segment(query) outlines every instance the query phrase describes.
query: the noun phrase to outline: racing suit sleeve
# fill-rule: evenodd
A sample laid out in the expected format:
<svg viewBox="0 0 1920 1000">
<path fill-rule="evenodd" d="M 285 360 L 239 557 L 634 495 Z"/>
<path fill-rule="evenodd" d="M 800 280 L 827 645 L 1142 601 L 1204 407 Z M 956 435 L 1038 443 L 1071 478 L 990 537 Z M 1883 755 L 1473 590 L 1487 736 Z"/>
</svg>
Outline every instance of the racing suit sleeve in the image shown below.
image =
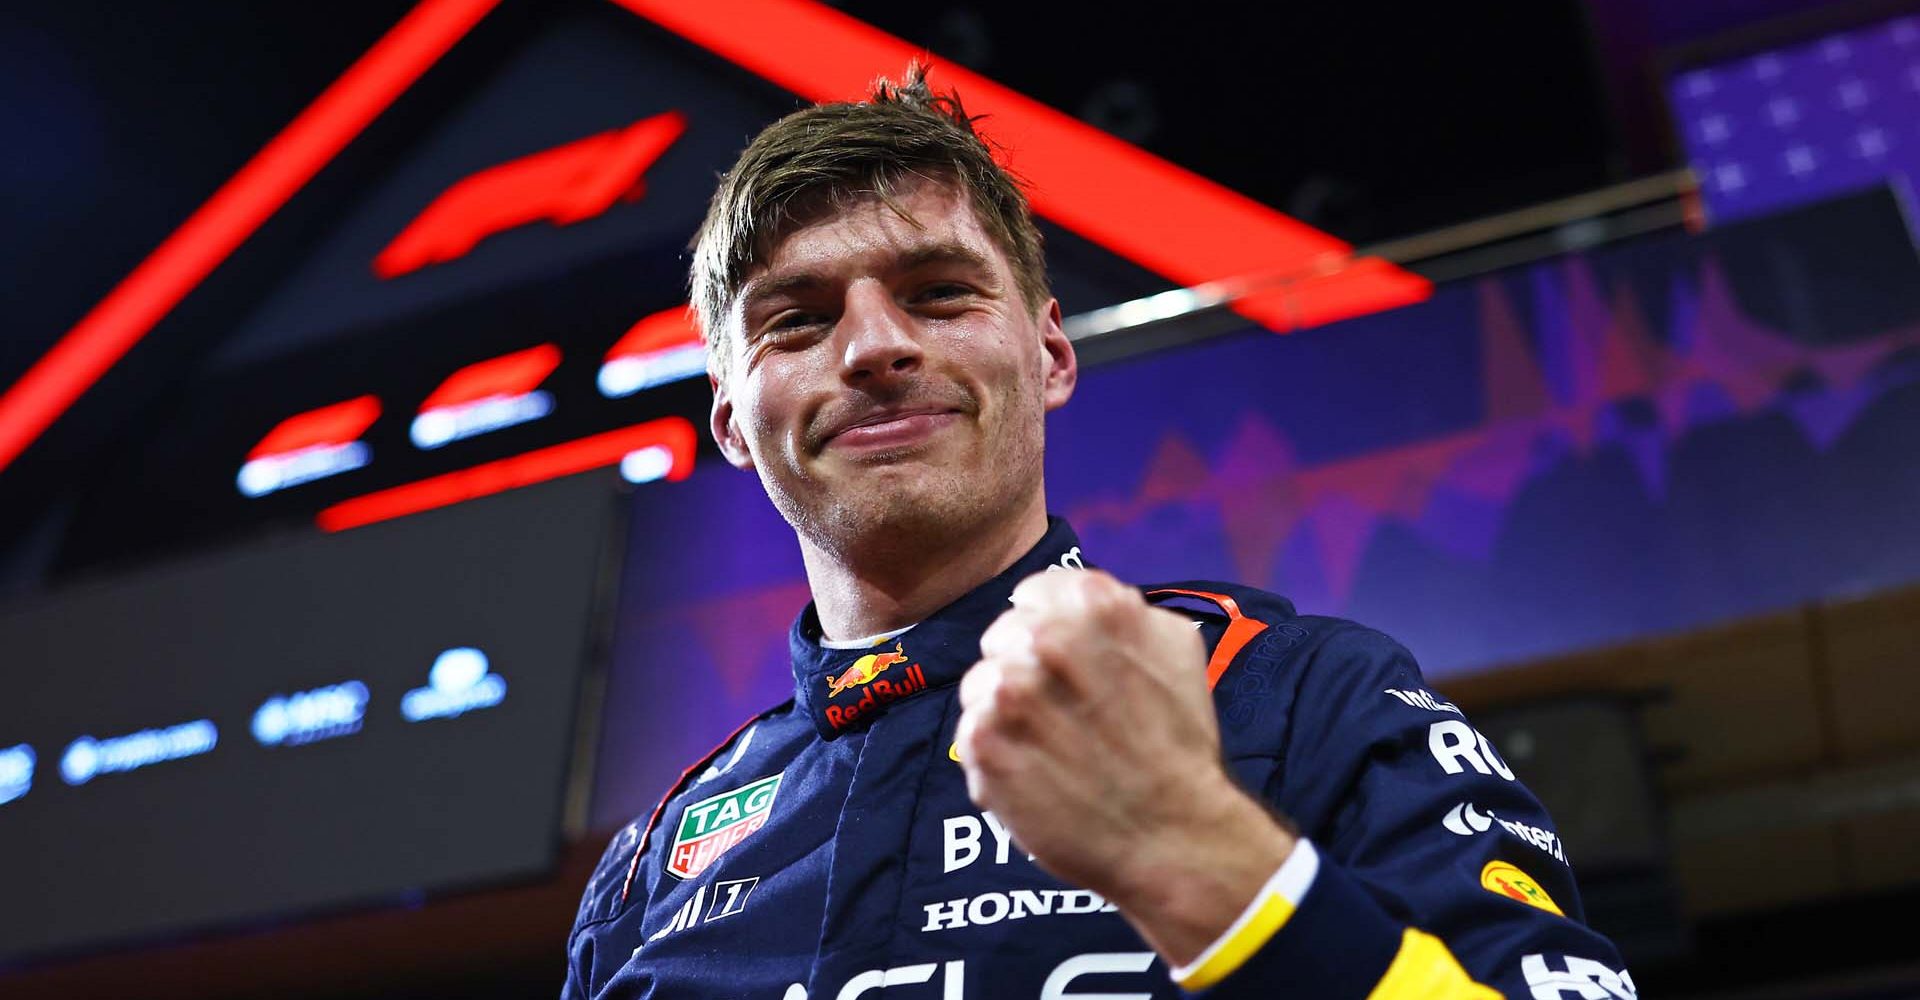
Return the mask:
<svg viewBox="0 0 1920 1000">
<path fill-rule="evenodd" d="M 613 918 L 617 913 L 628 864 L 642 831 L 638 824 L 630 824 L 612 838 L 597 864 L 584 890 L 567 943 L 567 976 L 559 1000 L 588 1000 L 595 957 L 592 938 L 582 933 L 592 926 Z"/>
<path fill-rule="evenodd" d="M 1430 690 L 1408 651 L 1377 631 L 1330 619 L 1327 634 L 1303 653 L 1290 690 L 1274 699 L 1291 720 L 1279 750 L 1280 766 L 1260 795 L 1278 810 L 1283 797 L 1304 829 L 1297 848 L 1228 932 L 1194 962 L 1173 972 L 1183 990 L 1214 1000 L 1291 995 L 1370 999 L 1515 997 L 1635 1000 L 1637 992 L 1612 943 L 1586 926 L 1571 869 L 1544 809 L 1458 709 Z"/>
</svg>

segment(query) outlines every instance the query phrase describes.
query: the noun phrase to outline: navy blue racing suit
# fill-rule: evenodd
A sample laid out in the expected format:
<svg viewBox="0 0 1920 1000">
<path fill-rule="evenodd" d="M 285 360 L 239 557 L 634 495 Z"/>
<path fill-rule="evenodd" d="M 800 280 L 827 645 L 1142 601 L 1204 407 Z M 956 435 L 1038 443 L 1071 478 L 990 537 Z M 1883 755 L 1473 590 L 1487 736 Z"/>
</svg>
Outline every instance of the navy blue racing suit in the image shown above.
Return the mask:
<svg viewBox="0 0 1920 1000">
<path fill-rule="evenodd" d="M 1384 635 L 1343 619 L 1298 615 L 1285 599 L 1250 588 L 1201 581 L 1143 587 L 1150 600 L 1189 615 L 1205 638 L 1226 766 L 1242 787 L 1296 825 L 1303 844 L 1220 942 L 1186 969 L 1170 970 L 1105 899 L 1047 875 L 1023 854 L 999 821 L 970 802 L 954 746 L 959 676 L 978 659 L 980 633 L 1006 609 L 1014 585 L 1033 573 L 1085 565 L 1073 531 L 1056 518 L 1043 541 L 1012 567 L 900 636 L 865 650 L 824 649 L 811 606 L 790 633 L 795 698 L 756 717 L 682 778 L 656 810 L 616 835 L 586 889 L 569 942 L 565 1000 L 655 998 L 775 1000 L 981 1000 L 1004 998 L 1515 997 L 1631 1000 L 1637 992 L 1612 944 L 1586 926 L 1567 856 L 1542 807 L 1457 708 L 1429 690 L 1409 652 Z"/>
</svg>

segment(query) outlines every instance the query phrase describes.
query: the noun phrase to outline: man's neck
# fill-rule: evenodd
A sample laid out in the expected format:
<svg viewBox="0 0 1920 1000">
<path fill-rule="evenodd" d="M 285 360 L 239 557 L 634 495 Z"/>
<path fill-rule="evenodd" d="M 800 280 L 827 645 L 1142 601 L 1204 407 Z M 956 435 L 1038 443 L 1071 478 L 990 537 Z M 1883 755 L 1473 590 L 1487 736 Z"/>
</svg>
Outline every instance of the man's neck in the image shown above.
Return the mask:
<svg viewBox="0 0 1920 1000">
<path fill-rule="evenodd" d="M 917 623 L 1004 571 L 1041 540 L 1047 530 L 1044 496 L 1037 496 L 1017 515 L 990 520 L 979 530 L 936 538 L 873 539 L 841 552 L 830 551 L 801 536 L 800 545 L 823 638 L 842 640 L 877 634 Z"/>
</svg>

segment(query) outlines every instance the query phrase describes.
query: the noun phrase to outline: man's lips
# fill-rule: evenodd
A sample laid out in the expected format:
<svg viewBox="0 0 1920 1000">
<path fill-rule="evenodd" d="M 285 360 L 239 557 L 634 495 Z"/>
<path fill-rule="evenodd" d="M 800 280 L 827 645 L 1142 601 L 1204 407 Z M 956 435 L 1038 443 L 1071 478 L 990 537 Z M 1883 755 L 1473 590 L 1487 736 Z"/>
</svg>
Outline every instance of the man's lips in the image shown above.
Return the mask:
<svg viewBox="0 0 1920 1000">
<path fill-rule="evenodd" d="M 823 446 L 845 448 L 890 448 L 916 444 L 945 427 L 959 416 L 958 411 L 943 407 L 924 407 L 874 413 L 857 419 L 827 436 Z"/>
</svg>

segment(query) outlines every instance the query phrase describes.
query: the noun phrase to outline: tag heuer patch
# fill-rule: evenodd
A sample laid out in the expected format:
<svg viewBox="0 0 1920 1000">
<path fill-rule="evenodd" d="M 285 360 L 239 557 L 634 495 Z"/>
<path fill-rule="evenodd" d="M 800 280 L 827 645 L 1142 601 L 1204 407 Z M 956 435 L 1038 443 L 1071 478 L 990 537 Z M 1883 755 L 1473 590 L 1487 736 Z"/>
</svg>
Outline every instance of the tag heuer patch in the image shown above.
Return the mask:
<svg viewBox="0 0 1920 1000">
<path fill-rule="evenodd" d="M 708 868 L 723 854 L 766 824 L 783 772 L 753 782 L 740 788 L 701 800 L 685 807 L 668 851 L 666 871 L 679 879 L 693 878 Z"/>
</svg>

